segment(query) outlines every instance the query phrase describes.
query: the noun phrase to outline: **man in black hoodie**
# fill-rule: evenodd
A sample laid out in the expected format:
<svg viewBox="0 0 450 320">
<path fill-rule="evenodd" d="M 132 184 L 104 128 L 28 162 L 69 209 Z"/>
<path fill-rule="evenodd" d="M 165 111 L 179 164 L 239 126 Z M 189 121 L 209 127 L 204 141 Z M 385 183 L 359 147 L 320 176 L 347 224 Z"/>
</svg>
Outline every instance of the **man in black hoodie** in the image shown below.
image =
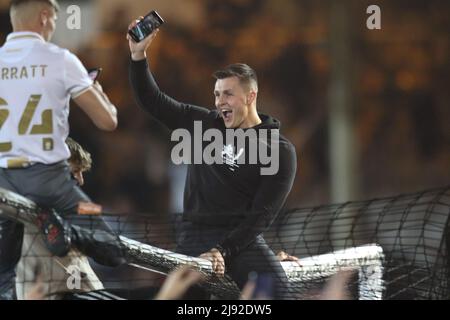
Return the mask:
<svg viewBox="0 0 450 320">
<path fill-rule="evenodd" d="M 130 79 L 136 100 L 140 106 L 172 131 L 172 140 L 195 137 L 182 152 L 184 161 L 191 153 L 193 158 L 184 162 L 189 164 L 185 188 L 183 221 L 177 251 L 184 254 L 206 258 L 212 262 L 213 268 L 217 275 L 229 274 L 242 289 L 251 271 L 270 277 L 273 290 L 270 294 L 276 299 L 288 298 L 287 289 L 287 279 L 279 261 L 263 239 L 262 233 L 267 230 L 281 209 L 291 189 L 296 171 L 296 155 L 294 146 L 279 133 L 280 123 L 270 116 L 258 114 L 257 109 L 258 84 L 255 72 L 246 64 L 234 64 L 214 73 L 216 80 L 214 92 L 216 109 L 212 110 L 176 101 L 161 91 L 150 71 L 145 53 L 159 31 L 155 32 L 137 44 L 128 36 L 131 54 Z M 262 150 L 271 155 L 270 168 L 264 158 Z M 173 149 L 172 160 L 177 163 L 183 162 L 176 159 Z M 236 147 L 236 140 L 245 141 Z M 129 28 L 136 26 L 134 21 Z"/>
</svg>

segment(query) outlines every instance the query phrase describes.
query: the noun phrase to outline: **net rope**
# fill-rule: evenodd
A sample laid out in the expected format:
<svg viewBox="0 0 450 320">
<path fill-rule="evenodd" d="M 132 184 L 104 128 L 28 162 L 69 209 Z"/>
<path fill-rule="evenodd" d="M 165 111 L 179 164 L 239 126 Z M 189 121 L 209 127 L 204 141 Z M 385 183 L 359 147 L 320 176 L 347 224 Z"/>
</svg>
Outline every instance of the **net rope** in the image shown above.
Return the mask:
<svg viewBox="0 0 450 320">
<path fill-rule="evenodd" d="M 281 263 L 289 280 L 289 289 L 298 298 L 314 297 L 312 292 L 323 286 L 327 279 L 342 269 L 355 270 L 355 276 L 347 286 L 355 299 L 450 299 L 449 244 L 450 186 L 414 193 L 370 200 L 287 210 L 281 214 L 264 236 L 268 244 L 275 252 L 282 250 L 299 258 L 299 262 L 289 261 Z M 174 232 L 181 215 L 170 221 L 165 217 L 141 214 L 129 215 L 105 215 L 105 218 L 118 234 L 126 250 L 129 264 L 164 274 L 183 264 L 191 264 L 207 276 L 203 287 L 218 298 L 235 299 L 239 297 L 239 289 L 229 276 L 220 277 L 214 276 L 210 261 L 174 253 Z M 29 200 L 5 190 L 0 190 L 0 215 L 28 224 L 35 224 L 37 206 Z"/>
</svg>

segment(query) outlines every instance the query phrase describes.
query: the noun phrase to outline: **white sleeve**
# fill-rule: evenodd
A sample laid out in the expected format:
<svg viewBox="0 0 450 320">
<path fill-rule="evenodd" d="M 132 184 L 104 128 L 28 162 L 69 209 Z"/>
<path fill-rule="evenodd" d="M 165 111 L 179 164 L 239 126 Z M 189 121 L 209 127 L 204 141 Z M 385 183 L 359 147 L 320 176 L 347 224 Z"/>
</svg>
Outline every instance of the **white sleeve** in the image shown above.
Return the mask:
<svg viewBox="0 0 450 320">
<path fill-rule="evenodd" d="M 65 54 L 64 65 L 65 63 L 65 73 L 64 82 L 66 90 L 70 94 L 72 98 L 76 98 L 87 90 L 92 86 L 93 82 L 90 78 L 86 69 L 81 62 L 72 52 L 66 51 Z"/>
</svg>

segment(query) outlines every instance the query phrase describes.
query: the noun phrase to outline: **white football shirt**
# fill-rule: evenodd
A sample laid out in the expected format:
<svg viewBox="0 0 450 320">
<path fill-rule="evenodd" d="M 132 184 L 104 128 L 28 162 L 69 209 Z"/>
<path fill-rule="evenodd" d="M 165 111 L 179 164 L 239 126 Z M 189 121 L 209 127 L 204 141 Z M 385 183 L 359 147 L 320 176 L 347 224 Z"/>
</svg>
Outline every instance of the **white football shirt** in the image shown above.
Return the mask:
<svg viewBox="0 0 450 320">
<path fill-rule="evenodd" d="M 33 32 L 16 32 L 8 35 L 6 43 L 0 49 L 0 167 L 7 168 L 23 167 L 35 163 L 52 164 L 69 158 L 70 152 L 65 142 L 69 132 L 69 126 L 68 122 L 70 98 L 75 98 L 90 88 L 93 82 L 89 77 L 87 71 L 78 58 L 68 50 L 47 42 L 38 34 Z"/>
</svg>

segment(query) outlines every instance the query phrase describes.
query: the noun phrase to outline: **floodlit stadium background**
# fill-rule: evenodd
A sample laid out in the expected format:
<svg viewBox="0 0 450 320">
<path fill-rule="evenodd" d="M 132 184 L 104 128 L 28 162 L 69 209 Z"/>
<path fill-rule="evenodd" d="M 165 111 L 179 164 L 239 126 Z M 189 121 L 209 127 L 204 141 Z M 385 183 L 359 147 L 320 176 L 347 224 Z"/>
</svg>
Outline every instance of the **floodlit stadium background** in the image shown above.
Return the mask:
<svg viewBox="0 0 450 320">
<path fill-rule="evenodd" d="M 80 110 L 73 107 L 71 117 L 71 136 L 92 152 L 94 163 L 92 171 L 86 177 L 85 191 L 96 201 L 104 205 L 109 212 L 132 213 L 146 213 L 154 220 L 163 219 L 165 212 L 181 212 L 185 168 L 172 166 L 170 159 L 169 133 L 137 107 L 128 84 L 128 49 L 125 37 L 127 26 L 132 18 L 156 9 L 167 20 L 149 54 L 158 83 L 163 90 L 179 100 L 213 107 L 213 71 L 232 62 L 246 62 L 258 71 L 260 82 L 259 110 L 281 120 L 283 133 L 297 147 L 298 173 L 286 207 L 298 207 L 387 196 L 447 185 L 450 180 L 450 100 L 448 87 L 450 67 L 449 2 L 436 0 L 355 1 L 313 0 L 159 0 L 147 1 L 98 0 L 94 1 L 60 1 L 61 10 L 54 42 L 75 52 L 87 67 L 103 67 L 103 72 L 99 80 L 119 111 L 119 127 L 113 134 L 98 131 Z M 382 30 L 368 30 L 366 26 L 366 8 L 372 4 L 380 5 L 382 15 Z M 65 8 L 72 4 L 80 5 L 82 16 L 81 30 L 67 30 Z M 7 0 L 0 0 L 0 39 L 2 43 L 10 29 Z"/>
</svg>

